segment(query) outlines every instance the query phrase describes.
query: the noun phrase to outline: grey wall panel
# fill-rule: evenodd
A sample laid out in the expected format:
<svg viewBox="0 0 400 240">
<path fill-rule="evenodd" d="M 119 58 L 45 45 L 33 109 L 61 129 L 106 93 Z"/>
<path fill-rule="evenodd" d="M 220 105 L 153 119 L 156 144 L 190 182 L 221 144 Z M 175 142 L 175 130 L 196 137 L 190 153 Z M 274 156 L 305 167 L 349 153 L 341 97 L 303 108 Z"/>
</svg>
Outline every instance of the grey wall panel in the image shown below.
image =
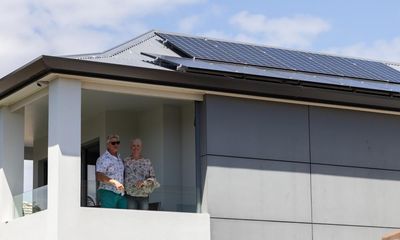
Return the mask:
<svg viewBox="0 0 400 240">
<path fill-rule="evenodd" d="M 216 219 L 211 218 L 211 239 L 216 240 L 277 240 L 275 239 L 284 240 L 311 240 L 311 224 L 287 223 L 277 222 L 255 221 L 238 220 Z"/>
<path fill-rule="evenodd" d="M 243 99 L 206 95 L 207 117 L 207 153 L 210 154 L 236 156 L 279 160 L 283 160 L 309 162 L 308 119 L 308 107 L 304 106 Z"/>
<path fill-rule="evenodd" d="M 359 168 L 316 165 L 311 165 L 312 175 L 312 192 L 313 220 L 317 223 L 328 223 L 358 225 L 392 227 L 400 227 L 400 206 L 399 202 L 400 198 L 400 172 L 394 171 L 366 169 Z"/>
<path fill-rule="evenodd" d="M 393 231 L 393 229 L 380 228 L 358 227 L 345 226 L 325 225 L 313 225 L 313 240 L 381 240 L 382 236 Z"/>
<path fill-rule="evenodd" d="M 400 169 L 400 163 L 399 159 L 400 153 L 399 141 L 400 131 L 400 117 L 398 116 L 352 111 L 346 110 L 310 107 L 311 158 L 311 161 L 315 163 L 324 163 L 351 166 L 356 166 L 377 168 L 390 169 Z"/>
<path fill-rule="evenodd" d="M 311 218 L 310 183 L 309 164 L 277 161 L 208 156 L 207 159 L 208 164 L 207 173 L 207 197 L 208 211 L 212 217 L 249 219 L 290 221 L 303 222 L 309 222 Z"/>
</svg>

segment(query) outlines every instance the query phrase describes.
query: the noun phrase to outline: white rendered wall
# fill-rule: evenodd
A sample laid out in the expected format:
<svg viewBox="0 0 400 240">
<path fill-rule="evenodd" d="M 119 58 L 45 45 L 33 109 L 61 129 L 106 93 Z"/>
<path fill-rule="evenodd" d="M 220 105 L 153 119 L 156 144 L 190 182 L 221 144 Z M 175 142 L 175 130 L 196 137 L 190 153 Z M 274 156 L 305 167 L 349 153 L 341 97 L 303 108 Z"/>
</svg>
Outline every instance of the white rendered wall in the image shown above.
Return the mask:
<svg viewBox="0 0 400 240">
<path fill-rule="evenodd" d="M 81 133 L 81 81 L 57 79 L 51 82 L 49 88 L 49 126 L 48 179 L 48 209 L 49 213 L 48 226 L 48 239 L 58 240 L 71 239 L 68 235 L 75 230 L 75 223 L 79 217 L 80 199 L 80 183 L 81 173 L 80 169 Z"/>
<path fill-rule="evenodd" d="M 210 219 L 208 214 L 200 214 L 144 211 L 92 208 L 80 208 L 76 210 L 76 218 L 67 224 L 58 227 L 59 235 L 59 239 L 68 239 L 81 240 L 94 239 L 98 240 L 121 239 L 172 240 L 210 240 Z M 7 224 L 0 222 L 0 240 L 51 240 L 58 239 L 45 234 L 54 226 L 49 209 L 32 215 L 17 219 Z"/>
<path fill-rule="evenodd" d="M 0 203 L 0 224 L 9 221 L 13 219 L 14 211 L 13 195 L 12 193 L 3 168 L 0 168 L 0 198 L 1 196 Z"/>
<path fill-rule="evenodd" d="M 0 239 L 3 240 L 48 240 L 50 239 L 46 236 L 48 227 L 50 226 L 48 223 L 48 211 L 42 211 L 37 213 L 20 218 L 14 220 L 7 223 L 0 223 Z"/>
<path fill-rule="evenodd" d="M 5 195 L 1 197 L 0 208 L 0 222 L 8 221 L 13 218 L 14 204 L 11 197 L 22 193 L 23 192 L 24 146 L 24 115 L 23 111 L 11 112 L 8 108 L 4 107 L 0 109 L 0 170 L 2 170 L 0 177 L 0 193 Z M 16 204 L 22 206 L 22 198 L 21 202 Z"/>
<path fill-rule="evenodd" d="M 75 230 L 70 232 L 70 239 L 79 240 L 94 239 L 98 240 L 121 239 L 172 240 L 210 240 L 210 219 L 208 214 L 182 213 L 170 212 L 148 211 L 108 209 L 82 208 L 79 215 L 78 221 L 74 222 L 75 226 Z"/>
</svg>

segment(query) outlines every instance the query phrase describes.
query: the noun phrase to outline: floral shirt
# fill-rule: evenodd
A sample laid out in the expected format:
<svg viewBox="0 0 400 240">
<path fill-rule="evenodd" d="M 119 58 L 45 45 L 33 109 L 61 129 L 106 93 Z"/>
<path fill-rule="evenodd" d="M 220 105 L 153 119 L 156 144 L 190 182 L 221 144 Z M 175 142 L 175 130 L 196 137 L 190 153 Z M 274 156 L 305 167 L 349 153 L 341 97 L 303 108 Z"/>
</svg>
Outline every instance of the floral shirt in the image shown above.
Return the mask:
<svg viewBox="0 0 400 240">
<path fill-rule="evenodd" d="M 155 175 L 153 167 L 149 159 L 145 159 L 143 158 L 135 160 L 131 156 L 124 159 L 124 163 L 125 167 L 125 184 L 124 184 L 127 194 L 131 196 L 143 197 L 147 197 L 148 193 L 145 192 L 140 189 L 136 188 L 135 185 L 138 181 L 143 181 L 149 178 L 155 178 Z"/>
<path fill-rule="evenodd" d="M 105 174 L 108 178 L 114 179 L 120 182 L 121 183 L 123 183 L 124 179 L 124 165 L 119 155 L 117 157 L 112 155 L 107 150 L 103 155 L 98 158 L 96 164 L 96 172 L 101 172 Z M 103 189 L 112 191 L 118 194 L 119 194 L 123 193 L 121 192 L 115 188 L 115 186 L 102 182 L 100 182 L 99 187 L 99 189 Z"/>
</svg>

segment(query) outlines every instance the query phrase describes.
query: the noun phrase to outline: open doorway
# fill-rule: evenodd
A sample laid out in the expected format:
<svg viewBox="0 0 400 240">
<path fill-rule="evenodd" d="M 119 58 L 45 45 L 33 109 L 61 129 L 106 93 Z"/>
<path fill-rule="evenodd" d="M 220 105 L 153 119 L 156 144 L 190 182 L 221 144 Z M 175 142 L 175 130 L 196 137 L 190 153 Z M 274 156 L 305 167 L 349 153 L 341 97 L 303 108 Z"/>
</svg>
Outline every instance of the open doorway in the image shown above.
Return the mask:
<svg viewBox="0 0 400 240">
<path fill-rule="evenodd" d="M 95 174 L 95 169 L 96 161 L 100 154 L 100 143 L 98 138 L 93 140 L 86 143 L 82 144 L 81 151 L 81 206 L 85 206 L 92 207 L 97 206 L 97 199 L 96 192 L 97 186 Z"/>
</svg>

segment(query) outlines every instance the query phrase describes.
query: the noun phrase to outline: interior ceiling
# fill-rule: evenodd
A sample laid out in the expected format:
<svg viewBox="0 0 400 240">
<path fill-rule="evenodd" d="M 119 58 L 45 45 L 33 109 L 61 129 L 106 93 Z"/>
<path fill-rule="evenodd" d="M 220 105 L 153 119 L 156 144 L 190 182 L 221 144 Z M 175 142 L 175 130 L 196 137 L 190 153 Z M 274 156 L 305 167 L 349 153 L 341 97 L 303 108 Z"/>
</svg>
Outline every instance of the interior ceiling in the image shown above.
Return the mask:
<svg viewBox="0 0 400 240">
<path fill-rule="evenodd" d="M 82 120 L 89 119 L 97 116 L 101 113 L 107 111 L 141 111 L 166 104 L 180 106 L 193 103 L 193 101 L 178 100 L 154 97 L 150 97 L 107 92 L 88 90 L 82 90 Z M 25 111 L 25 146 L 33 146 L 33 139 L 47 136 L 48 126 L 48 97 L 46 96 L 26 106 Z"/>
<path fill-rule="evenodd" d="M 150 97 L 107 92 L 88 90 L 82 90 L 82 120 L 97 116 L 99 114 L 106 111 L 142 111 L 146 109 L 162 105 L 162 104 L 179 105 L 183 105 L 193 103 L 190 101 L 178 100 L 154 97 Z"/>
</svg>

